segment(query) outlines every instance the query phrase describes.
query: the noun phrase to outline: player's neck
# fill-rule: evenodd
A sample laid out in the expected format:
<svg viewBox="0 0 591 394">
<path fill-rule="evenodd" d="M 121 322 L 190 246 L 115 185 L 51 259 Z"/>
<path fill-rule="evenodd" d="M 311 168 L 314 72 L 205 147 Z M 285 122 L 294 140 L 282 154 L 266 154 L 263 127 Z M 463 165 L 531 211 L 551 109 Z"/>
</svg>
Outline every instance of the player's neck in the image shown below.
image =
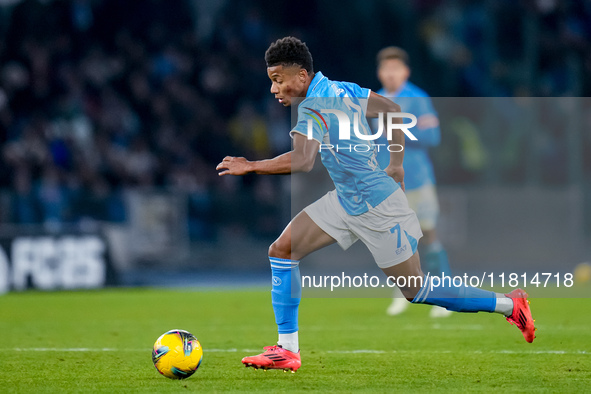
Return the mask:
<svg viewBox="0 0 591 394">
<path fill-rule="evenodd" d="M 385 89 L 387 95 L 388 95 L 392 96 L 397 94 L 401 90 L 401 86 L 395 89 Z"/>
<path fill-rule="evenodd" d="M 386 95 L 393 96 L 398 94 L 403 88 L 406 84 L 407 83 L 406 81 L 394 89 L 389 89 L 385 87 L 384 88 Z"/>
<path fill-rule="evenodd" d="M 311 73 L 313 74 L 309 74 L 308 77 L 306 84 L 304 85 L 303 94 L 299 97 L 306 97 L 313 79 L 314 79 L 315 75 L 315 73 Z"/>
</svg>

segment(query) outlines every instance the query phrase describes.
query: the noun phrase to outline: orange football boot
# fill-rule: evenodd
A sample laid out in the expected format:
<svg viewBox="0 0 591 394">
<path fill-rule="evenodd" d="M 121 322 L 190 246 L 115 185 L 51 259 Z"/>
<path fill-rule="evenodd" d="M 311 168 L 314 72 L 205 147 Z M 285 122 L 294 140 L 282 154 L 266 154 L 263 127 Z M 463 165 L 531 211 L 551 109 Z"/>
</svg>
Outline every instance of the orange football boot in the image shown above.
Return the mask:
<svg viewBox="0 0 591 394">
<path fill-rule="evenodd" d="M 514 305 L 512 314 L 508 317 L 506 317 L 507 321 L 515 325 L 519 328 L 527 342 L 532 343 L 535 338 L 535 331 L 537 330 L 534 326 L 535 321 L 532 317 L 529 305 L 529 301 L 527 299 L 528 295 L 523 289 L 516 289 L 505 295 L 513 300 Z"/>
<path fill-rule="evenodd" d="M 264 370 L 271 369 L 283 369 L 286 373 L 289 369 L 293 373 L 301 367 L 300 352 L 294 353 L 288 350 L 284 349 L 281 346 L 276 345 L 264 347 L 265 352 L 255 356 L 244 357 L 241 362 L 247 367 L 252 367 L 256 369 L 260 368 Z"/>
</svg>

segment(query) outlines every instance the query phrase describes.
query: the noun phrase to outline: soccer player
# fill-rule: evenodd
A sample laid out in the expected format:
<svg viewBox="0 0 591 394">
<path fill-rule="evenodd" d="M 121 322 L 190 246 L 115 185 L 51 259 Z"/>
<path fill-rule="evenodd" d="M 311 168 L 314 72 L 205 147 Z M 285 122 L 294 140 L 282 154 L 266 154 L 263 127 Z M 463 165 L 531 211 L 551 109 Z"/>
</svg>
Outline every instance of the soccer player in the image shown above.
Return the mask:
<svg viewBox="0 0 591 394">
<path fill-rule="evenodd" d="M 271 81 L 271 92 L 282 105 L 289 106 L 300 97 L 304 100 L 298 105 L 298 120 L 290 134 L 293 140 L 292 150 L 271 159 L 250 161 L 243 157 L 225 157 L 217 167 L 219 176 L 255 174 L 286 174 L 311 171 L 318 152 L 335 185 L 334 189 L 296 215 L 270 247 L 268 252 L 272 275 L 272 304 L 279 335 L 277 345 L 267 346 L 261 354 L 243 358 L 242 363 L 248 367 L 296 371 L 301 365 L 298 337 L 298 310 L 301 294 L 299 263 L 306 255 L 336 242 L 345 250 L 360 238 L 370 250 L 376 262 L 386 275 L 397 281 L 406 280 L 407 286 L 399 289 L 410 302 L 443 306 L 451 310 L 465 312 L 497 312 L 505 315 L 511 324 L 516 324 L 528 342 L 533 342 L 535 330 L 525 292 L 519 288 L 505 295 L 467 286 L 433 286 L 432 277 L 423 275 L 417 250 L 418 241 L 422 235 L 417 217 L 409 207 L 404 192 L 403 149 L 395 149 L 404 146 L 404 132 L 400 129 L 392 133 L 388 141 L 391 146 L 390 163 L 384 170 L 378 166 L 376 156 L 378 147 L 369 139 L 370 129 L 366 117 L 375 118 L 381 114 L 400 112 L 400 107 L 391 100 L 352 83 L 332 81 L 313 68 L 312 57 L 306 45 L 297 38 L 285 37 L 271 44 L 265 54 L 268 75 Z M 347 116 L 352 121 L 349 129 L 341 126 Z M 388 116 L 382 116 L 385 124 Z"/>
<path fill-rule="evenodd" d="M 385 47 L 377 53 L 377 74 L 382 87 L 377 93 L 394 100 L 405 111 L 417 116 L 417 124 L 413 131 L 416 141 L 406 138 L 404 159 L 405 181 L 405 191 L 410 207 L 417 215 L 423 235 L 418 247 L 423 269 L 433 275 L 451 274 L 446 251 L 436 236 L 436 225 L 439 212 L 439 207 L 436 193 L 434 171 L 428 152 L 429 147 L 437 146 L 441 141 L 438 117 L 427 94 L 408 80 L 410 75 L 409 58 L 405 50 L 397 47 Z M 386 313 L 393 316 L 404 312 L 410 304 L 404 298 L 399 289 L 395 288 L 393 300 Z M 430 312 L 430 317 L 448 317 L 452 311 L 435 305 Z M 383 169 L 389 164 L 389 155 L 385 152 L 379 152 L 378 159 Z M 378 143 L 388 143 L 383 136 L 378 139 Z"/>
</svg>

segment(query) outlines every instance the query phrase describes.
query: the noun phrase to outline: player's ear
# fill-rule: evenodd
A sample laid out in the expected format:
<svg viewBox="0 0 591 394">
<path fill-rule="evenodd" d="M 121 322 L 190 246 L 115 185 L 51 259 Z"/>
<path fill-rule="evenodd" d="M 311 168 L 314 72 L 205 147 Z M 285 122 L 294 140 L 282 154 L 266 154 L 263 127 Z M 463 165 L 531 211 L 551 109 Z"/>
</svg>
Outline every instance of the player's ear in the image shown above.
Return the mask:
<svg viewBox="0 0 591 394">
<path fill-rule="evenodd" d="M 301 83 L 304 84 L 306 81 L 308 77 L 308 73 L 307 70 L 302 68 L 299 72 L 298 75 L 299 78 Z"/>
</svg>

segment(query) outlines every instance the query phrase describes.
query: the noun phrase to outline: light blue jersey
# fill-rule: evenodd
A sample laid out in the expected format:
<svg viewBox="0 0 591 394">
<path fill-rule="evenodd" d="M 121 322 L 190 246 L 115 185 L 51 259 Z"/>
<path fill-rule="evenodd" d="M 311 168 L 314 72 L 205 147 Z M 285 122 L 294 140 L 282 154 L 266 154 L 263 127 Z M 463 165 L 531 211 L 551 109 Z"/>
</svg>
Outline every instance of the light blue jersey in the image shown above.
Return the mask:
<svg viewBox="0 0 591 394">
<path fill-rule="evenodd" d="M 417 117 L 417 125 L 412 129 L 412 133 L 417 137 L 417 141 L 413 141 L 406 137 L 405 142 L 405 150 L 403 167 L 405 171 L 405 184 L 406 190 L 416 189 L 428 183 L 435 184 L 433 166 L 428 153 L 428 148 L 439 144 L 441 138 L 437 114 L 428 95 L 421 89 L 408 81 L 394 94 L 388 94 L 383 88 L 376 93 L 392 99 L 401 107 L 401 112 L 411 113 Z M 381 167 L 385 168 L 389 163 L 389 153 L 380 151 L 378 157 L 378 161 Z M 382 136 L 375 143 L 387 143 L 386 137 Z M 376 121 L 374 128 L 378 126 Z"/>
<path fill-rule="evenodd" d="M 388 151 L 382 146 L 380 150 L 373 141 L 360 138 L 357 134 L 368 135 L 372 133 L 365 117 L 370 90 L 353 83 L 332 81 L 325 77 L 321 72 L 317 72 L 308 89 L 305 99 L 299 104 L 297 122 L 291 133 L 299 133 L 307 136 L 311 129 L 311 137 L 321 143 L 320 152 L 322 161 L 334 183 L 339 201 L 349 215 L 359 215 L 378 205 L 399 188 L 396 182 L 381 169 L 377 160 L 378 150 Z M 331 111 L 340 111 L 348 117 L 350 125 L 347 129 L 340 129 L 339 114 Z M 342 133 L 348 130 L 348 135 L 344 139 Z"/>
</svg>

